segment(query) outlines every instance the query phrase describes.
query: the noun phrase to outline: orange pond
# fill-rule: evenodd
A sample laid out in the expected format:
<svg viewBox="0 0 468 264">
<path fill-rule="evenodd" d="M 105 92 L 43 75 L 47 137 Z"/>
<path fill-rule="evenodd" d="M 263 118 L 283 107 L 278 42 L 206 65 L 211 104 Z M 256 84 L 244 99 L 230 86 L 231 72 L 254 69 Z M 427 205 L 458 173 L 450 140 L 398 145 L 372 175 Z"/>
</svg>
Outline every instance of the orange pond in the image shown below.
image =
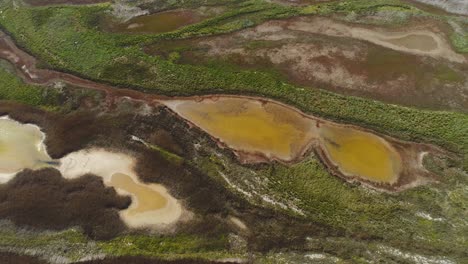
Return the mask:
<svg viewBox="0 0 468 264">
<path fill-rule="evenodd" d="M 377 182 L 394 183 L 398 178 L 401 168 L 401 157 L 389 142 L 379 136 L 347 126 L 321 120 L 317 127 L 317 119 L 312 116 L 306 116 L 295 110 L 274 102 L 260 102 L 259 100 L 226 96 L 214 99 L 206 98 L 200 101 L 190 100 L 172 100 L 164 102 L 167 106 L 184 118 L 235 150 L 250 153 L 259 153 L 267 157 L 285 161 L 297 160 L 312 143 L 319 143 L 332 163 L 336 165 L 343 174 L 349 176 L 357 176 L 370 181 Z"/>
</svg>

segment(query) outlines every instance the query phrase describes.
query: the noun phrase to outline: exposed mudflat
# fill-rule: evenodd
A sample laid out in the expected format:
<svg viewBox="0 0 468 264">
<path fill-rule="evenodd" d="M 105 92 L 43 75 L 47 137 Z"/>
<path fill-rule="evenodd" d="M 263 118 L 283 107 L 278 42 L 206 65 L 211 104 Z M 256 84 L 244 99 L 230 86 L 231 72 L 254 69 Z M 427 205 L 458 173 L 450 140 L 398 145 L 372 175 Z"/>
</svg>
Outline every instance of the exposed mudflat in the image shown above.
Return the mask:
<svg viewBox="0 0 468 264">
<path fill-rule="evenodd" d="M 459 63 L 464 63 L 468 60 L 464 56 L 453 51 L 451 46 L 445 36 L 433 32 L 423 28 L 406 28 L 399 31 L 383 28 L 367 28 L 356 26 L 351 26 L 326 18 L 310 18 L 304 17 L 296 20 L 286 25 L 286 28 L 293 30 L 339 37 L 350 37 L 356 39 L 364 40 L 384 47 L 404 52 L 420 55 L 425 55 L 437 58 L 445 59 Z"/>
<path fill-rule="evenodd" d="M 175 50 L 183 50 L 181 62 L 192 64 L 210 64 L 213 59 L 219 62 L 230 64 L 242 69 L 274 70 L 293 83 L 314 88 L 321 88 L 345 94 L 366 97 L 392 103 L 435 109 L 450 109 L 464 112 L 468 111 L 468 64 L 465 56 L 454 52 L 446 39 L 445 33 L 430 21 L 425 21 L 406 28 L 393 29 L 373 27 L 351 26 L 325 18 L 300 17 L 286 20 L 270 21 L 256 27 L 231 34 L 169 43 L 159 43 L 146 48 L 147 52 L 161 56 L 170 53 L 173 45 Z"/>
</svg>

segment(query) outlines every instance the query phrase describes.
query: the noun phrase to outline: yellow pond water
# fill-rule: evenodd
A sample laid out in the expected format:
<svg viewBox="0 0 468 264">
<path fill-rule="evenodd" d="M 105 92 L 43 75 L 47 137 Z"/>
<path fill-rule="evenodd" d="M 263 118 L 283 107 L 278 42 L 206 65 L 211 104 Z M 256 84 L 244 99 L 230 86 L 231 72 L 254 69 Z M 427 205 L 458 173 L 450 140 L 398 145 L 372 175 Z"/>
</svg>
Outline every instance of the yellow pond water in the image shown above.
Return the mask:
<svg viewBox="0 0 468 264">
<path fill-rule="evenodd" d="M 109 185 L 113 187 L 121 189 L 128 193 L 134 195 L 135 205 L 128 209 L 128 215 L 131 216 L 140 213 L 157 210 L 164 208 L 167 204 L 167 199 L 156 189 L 149 185 L 145 185 L 140 183 L 136 183 L 130 176 L 124 174 L 118 173 L 112 176 L 111 180 Z"/>
<path fill-rule="evenodd" d="M 119 212 L 122 219 L 128 226 L 136 228 L 170 224 L 177 222 L 182 213 L 182 207 L 178 201 L 172 196 L 164 186 L 157 184 L 140 182 L 134 170 L 136 161 L 133 157 L 122 153 L 111 152 L 104 149 L 88 149 L 70 153 L 62 158 L 58 169 L 66 179 L 74 179 L 86 174 L 93 174 L 103 178 L 103 181 L 106 186 L 114 187 L 121 195 L 130 195 L 132 200 L 130 207 Z"/>
<path fill-rule="evenodd" d="M 200 101 L 191 100 L 176 100 L 164 102 L 167 106 L 208 133 L 224 142 L 233 149 L 251 153 L 261 153 L 266 156 L 272 156 L 285 161 L 289 161 L 298 157 L 313 142 L 320 143 L 331 162 L 337 165 L 342 173 L 349 176 L 357 176 L 370 181 L 391 183 L 395 182 L 401 169 L 401 158 L 394 148 L 381 137 L 349 127 L 325 121 L 320 121 L 320 125 L 317 129 L 317 119 L 312 116 L 307 117 L 294 110 L 274 102 L 264 103 L 254 99 L 230 97 L 226 96 L 215 100 L 207 98 Z"/>
<path fill-rule="evenodd" d="M 4 182 L 8 180 L 16 173 L 26 168 L 32 169 L 36 169 L 46 165 L 45 162 L 52 160 L 48 155 L 42 142 L 44 138 L 43 134 L 37 126 L 26 124 L 22 124 L 13 120 L 4 118 L 0 118 L 0 175 L 0 182 Z"/>
<path fill-rule="evenodd" d="M 394 183 L 401 169 L 401 160 L 399 155 L 394 148 L 381 138 L 372 134 L 354 129 L 332 125 L 322 125 L 319 130 L 321 135 L 320 139 L 324 146 L 327 156 L 338 166 L 342 173 L 349 175 L 358 175 L 362 178 L 375 182 Z"/>
<path fill-rule="evenodd" d="M 308 119 L 303 118 L 301 115 L 293 111 L 284 110 L 285 108 L 276 104 L 269 103 L 263 104 L 257 101 L 235 98 L 221 98 L 215 101 L 210 99 L 205 99 L 202 103 L 191 101 L 178 101 L 172 104 L 175 111 L 201 128 L 222 141 L 232 148 L 251 153 L 261 153 L 269 157 L 275 157 L 286 161 L 292 159 L 308 145 L 314 135 L 313 128 L 315 123 Z"/>
</svg>

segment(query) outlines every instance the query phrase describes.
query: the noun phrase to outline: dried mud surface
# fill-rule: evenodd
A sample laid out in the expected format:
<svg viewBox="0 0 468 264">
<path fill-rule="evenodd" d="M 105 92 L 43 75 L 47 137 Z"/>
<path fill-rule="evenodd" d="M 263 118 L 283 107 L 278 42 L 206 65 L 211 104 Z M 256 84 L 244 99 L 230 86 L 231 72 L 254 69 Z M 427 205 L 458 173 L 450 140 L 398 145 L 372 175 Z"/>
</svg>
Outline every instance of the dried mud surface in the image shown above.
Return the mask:
<svg viewBox="0 0 468 264">
<path fill-rule="evenodd" d="M 182 51 L 181 63 L 210 65 L 213 60 L 235 66 L 241 69 L 266 70 L 278 72 L 284 78 L 293 83 L 304 86 L 321 88 L 344 94 L 370 98 L 386 102 L 425 108 L 468 112 L 468 69 L 467 56 L 458 54 L 453 51 L 445 38 L 445 27 L 431 20 L 416 21 L 406 28 L 400 29 L 369 28 L 359 27 L 355 29 L 330 19 L 320 18 L 300 17 L 286 20 L 269 21 L 256 27 L 237 32 L 232 34 L 174 42 L 170 45 L 161 43 L 146 47 L 148 53 L 163 56 L 168 46 L 191 47 Z M 428 52 L 416 52 L 406 49 L 393 50 L 391 45 L 382 46 L 383 40 L 374 38 L 386 35 L 386 31 L 397 32 L 395 36 L 405 36 L 406 32 L 423 32 L 435 38 L 439 46 L 436 50 Z"/>
</svg>

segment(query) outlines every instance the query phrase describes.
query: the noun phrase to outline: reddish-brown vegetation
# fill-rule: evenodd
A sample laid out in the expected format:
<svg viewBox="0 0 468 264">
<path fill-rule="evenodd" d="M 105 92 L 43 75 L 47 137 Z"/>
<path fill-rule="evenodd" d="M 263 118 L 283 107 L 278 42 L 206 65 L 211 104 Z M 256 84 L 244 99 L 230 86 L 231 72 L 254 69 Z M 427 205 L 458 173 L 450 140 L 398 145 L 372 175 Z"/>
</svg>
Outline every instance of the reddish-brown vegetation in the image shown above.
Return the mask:
<svg viewBox="0 0 468 264">
<path fill-rule="evenodd" d="M 9 219 L 18 225 L 35 227 L 45 229 L 62 229 L 75 226 L 81 226 L 86 234 L 94 238 L 101 239 L 109 238 L 123 231 L 125 227 L 118 214 L 118 210 L 128 207 L 131 199 L 117 195 L 113 188 L 105 187 L 102 181 L 99 177 L 88 175 L 72 180 L 67 180 L 61 177 L 60 173 L 54 169 L 44 169 L 37 171 L 26 170 L 20 173 L 12 180 L 4 185 L 0 186 L 0 218 Z"/>
</svg>

